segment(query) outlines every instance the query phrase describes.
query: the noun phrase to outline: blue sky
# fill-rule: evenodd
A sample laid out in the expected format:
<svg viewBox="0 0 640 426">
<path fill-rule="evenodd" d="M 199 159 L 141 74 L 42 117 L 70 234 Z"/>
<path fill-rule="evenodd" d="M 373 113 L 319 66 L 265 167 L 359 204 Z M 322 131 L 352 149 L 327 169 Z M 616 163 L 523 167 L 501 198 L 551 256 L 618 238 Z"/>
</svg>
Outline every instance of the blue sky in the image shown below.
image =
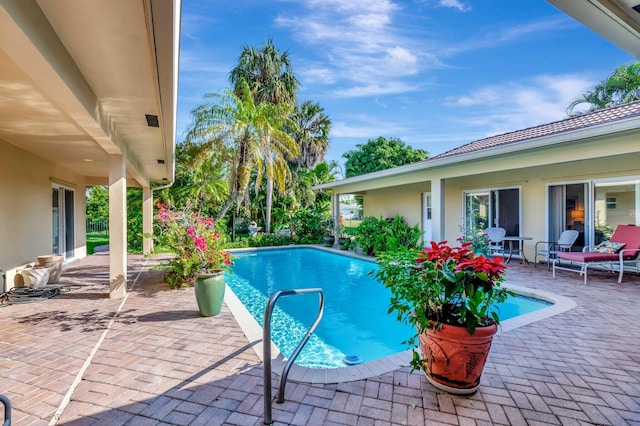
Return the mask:
<svg viewBox="0 0 640 426">
<path fill-rule="evenodd" d="M 268 38 L 282 51 L 289 51 L 294 72 L 302 84 L 297 99 L 318 101 L 332 121 L 329 150 L 326 159 L 344 163 L 343 153 L 378 136 L 397 137 L 413 147 L 424 149 L 433 155 L 481 138 L 566 118 L 565 108 L 571 100 L 608 76 L 615 67 L 633 62 L 633 58 L 543 0 L 514 1 L 510 0 L 426 0 L 404 1 L 372 0 L 232 0 L 183 0 L 177 131 L 177 140 L 181 141 L 191 119 L 190 110 L 202 102 L 204 93 L 222 92 L 229 87 L 228 76 L 244 46 L 261 47 Z"/>
</svg>

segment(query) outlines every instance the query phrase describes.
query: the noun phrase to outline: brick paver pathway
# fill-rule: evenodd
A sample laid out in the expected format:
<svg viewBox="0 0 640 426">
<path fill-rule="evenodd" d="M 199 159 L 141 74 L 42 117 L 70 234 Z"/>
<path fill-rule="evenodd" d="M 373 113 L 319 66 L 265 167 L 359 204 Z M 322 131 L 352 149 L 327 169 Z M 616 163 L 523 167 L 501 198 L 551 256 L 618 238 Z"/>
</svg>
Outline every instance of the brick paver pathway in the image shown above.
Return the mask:
<svg viewBox="0 0 640 426">
<path fill-rule="evenodd" d="M 134 286 L 125 302 L 108 299 L 107 254 L 90 256 L 63 270 L 64 282 L 77 285 L 72 290 L 47 301 L 0 308 L 0 392 L 12 398 L 14 425 L 49 425 L 54 418 L 61 425 L 255 425 L 262 424 L 263 407 L 262 364 L 226 306 L 218 317 L 200 318 L 192 289 L 171 290 L 162 281 L 162 272 L 148 269 L 158 261 L 129 256 L 129 281 Z M 290 382 L 287 386 L 287 402 L 273 406 L 275 424 L 312 425 L 463 425 L 502 424 L 525 425 L 617 425 L 640 424 L 640 278 L 630 273 L 620 285 L 612 275 L 593 273 L 586 288 L 577 274 L 561 273 L 555 281 L 545 267 L 524 267 L 512 262 L 507 273 L 508 283 L 539 288 L 575 299 L 579 307 L 562 314 L 504 333 L 495 338 L 479 391 L 471 396 L 451 396 L 432 387 L 420 373 L 404 368 L 381 376 L 349 383 L 320 385 Z"/>
</svg>

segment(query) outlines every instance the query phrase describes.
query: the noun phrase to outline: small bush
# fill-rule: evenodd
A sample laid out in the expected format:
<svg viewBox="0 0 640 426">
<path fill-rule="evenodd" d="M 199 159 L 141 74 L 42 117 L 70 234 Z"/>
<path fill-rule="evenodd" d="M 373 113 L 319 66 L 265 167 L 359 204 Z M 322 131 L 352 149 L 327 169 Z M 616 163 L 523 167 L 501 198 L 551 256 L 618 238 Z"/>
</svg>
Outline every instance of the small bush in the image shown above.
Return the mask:
<svg viewBox="0 0 640 426">
<path fill-rule="evenodd" d="M 367 255 L 374 255 L 399 249 L 397 247 L 417 248 L 422 232 L 417 224 L 413 227 L 408 226 L 401 216 L 397 215 L 394 219 L 388 220 L 381 217 L 379 219 L 372 216 L 365 217 L 356 230 L 355 234 L 354 243 L 355 248 L 360 247 Z"/>
<path fill-rule="evenodd" d="M 236 239 L 236 241 L 225 244 L 225 248 L 238 248 L 261 247 L 282 246 L 292 244 L 291 237 L 274 234 L 257 233 L 253 236 L 247 237 L 240 237 Z"/>
</svg>

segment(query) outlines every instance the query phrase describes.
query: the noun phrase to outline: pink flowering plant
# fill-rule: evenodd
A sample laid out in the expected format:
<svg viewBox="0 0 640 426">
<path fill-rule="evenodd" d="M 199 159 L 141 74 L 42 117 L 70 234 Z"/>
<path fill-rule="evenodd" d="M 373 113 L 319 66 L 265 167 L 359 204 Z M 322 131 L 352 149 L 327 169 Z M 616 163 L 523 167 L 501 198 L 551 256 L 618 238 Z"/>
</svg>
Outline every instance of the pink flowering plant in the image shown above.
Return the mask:
<svg viewBox="0 0 640 426">
<path fill-rule="evenodd" d="M 185 287 L 193 285 L 198 275 L 228 270 L 232 264 L 229 251 L 224 249 L 225 240 L 223 235 L 216 230 L 216 224 L 213 219 L 203 217 L 189 206 L 179 210 L 173 210 L 166 205 L 157 203 L 158 214 L 156 216 L 157 223 L 160 228 L 160 239 L 162 244 L 176 255 L 160 267 L 166 271 L 165 278 L 172 288 Z"/>
</svg>

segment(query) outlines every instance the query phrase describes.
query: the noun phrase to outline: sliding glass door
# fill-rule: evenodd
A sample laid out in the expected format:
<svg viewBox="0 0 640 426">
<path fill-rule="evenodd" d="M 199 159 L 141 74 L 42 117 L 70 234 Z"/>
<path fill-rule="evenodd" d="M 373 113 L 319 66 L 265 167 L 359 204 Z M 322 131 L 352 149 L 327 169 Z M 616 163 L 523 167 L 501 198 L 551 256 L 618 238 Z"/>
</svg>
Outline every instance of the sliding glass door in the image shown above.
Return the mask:
<svg viewBox="0 0 640 426">
<path fill-rule="evenodd" d="M 74 190 L 55 185 L 52 188 L 52 254 L 64 254 L 66 259 L 74 257 L 75 237 L 75 209 Z"/>
<path fill-rule="evenodd" d="M 494 189 L 482 191 L 473 191 L 465 192 L 465 228 L 467 232 L 475 233 L 483 230 L 489 227 L 501 227 L 505 229 L 508 236 L 520 236 L 520 190 L 517 188 L 508 188 L 506 189 Z"/>
<path fill-rule="evenodd" d="M 589 218 L 590 216 L 588 206 L 588 183 L 575 183 L 571 184 L 552 185 L 548 187 L 548 241 L 557 241 L 564 230 L 569 229 L 578 231 L 579 235 L 572 249 L 575 251 L 581 251 L 582 247 L 589 244 L 590 238 Z"/>
<path fill-rule="evenodd" d="M 593 246 L 609 239 L 616 227 L 621 224 L 640 225 L 640 220 L 636 214 L 640 209 L 640 181 L 634 180 L 624 181 L 593 181 L 569 184 L 549 185 L 548 190 L 548 235 L 549 241 L 556 241 L 563 230 L 572 229 L 579 231 L 579 236 L 572 249 L 579 252 L 584 246 Z"/>
<path fill-rule="evenodd" d="M 639 198 L 640 185 L 636 182 L 612 182 L 600 183 L 596 182 L 594 185 L 594 224 L 596 244 L 604 240 L 608 240 L 615 229 L 619 225 L 639 225 L 637 215 L 639 208 Z"/>
</svg>

